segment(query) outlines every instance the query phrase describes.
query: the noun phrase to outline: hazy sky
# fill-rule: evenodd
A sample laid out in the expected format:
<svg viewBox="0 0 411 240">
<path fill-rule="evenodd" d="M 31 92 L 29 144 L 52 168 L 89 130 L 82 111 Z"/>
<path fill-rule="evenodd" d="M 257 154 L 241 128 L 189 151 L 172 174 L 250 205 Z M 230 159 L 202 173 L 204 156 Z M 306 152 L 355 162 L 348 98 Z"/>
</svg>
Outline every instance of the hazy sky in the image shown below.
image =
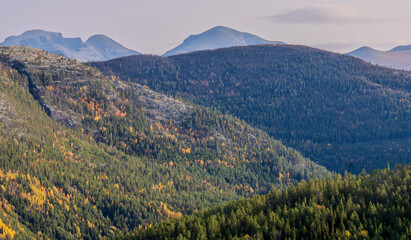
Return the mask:
<svg viewBox="0 0 411 240">
<path fill-rule="evenodd" d="M 254 34 L 269 40 L 278 40 L 293 44 L 302 44 L 340 52 L 346 52 L 364 45 L 387 51 L 397 45 L 411 44 L 411 0 L 405 0 L 216 0 L 27 0 L 0 0 L 0 43 L 9 35 L 18 35 L 27 30 L 38 29 L 63 33 L 65 37 L 81 37 L 84 41 L 90 36 L 96 34 L 104 34 L 112 38 L 125 46 L 144 53 L 161 54 L 179 44 L 191 34 L 197 34 L 215 26 L 221 25 Z"/>
</svg>

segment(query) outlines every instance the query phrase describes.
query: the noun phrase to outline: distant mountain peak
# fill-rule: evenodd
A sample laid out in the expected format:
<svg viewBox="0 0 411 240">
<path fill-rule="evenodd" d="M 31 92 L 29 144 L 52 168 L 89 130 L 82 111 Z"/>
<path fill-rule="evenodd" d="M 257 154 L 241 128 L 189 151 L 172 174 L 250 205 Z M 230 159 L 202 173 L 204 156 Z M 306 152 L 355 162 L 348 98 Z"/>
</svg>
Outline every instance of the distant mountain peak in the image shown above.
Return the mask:
<svg viewBox="0 0 411 240">
<path fill-rule="evenodd" d="M 364 46 L 358 49 L 356 50 L 359 51 L 376 51 L 376 50 L 368 46 Z"/>
<path fill-rule="evenodd" d="M 3 46 L 3 43 L 10 43 L 11 46 L 11 44 L 18 45 L 24 45 L 25 40 L 26 41 L 31 40 L 32 43 L 36 41 L 44 43 L 50 41 L 52 41 L 56 39 L 62 39 L 64 36 L 60 33 L 54 32 L 49 32 L 44 30 L 38 29 L 26 31 L 22 34 L 17 36 L 10 36 L 6 38 L 4 42 L 0 43 L 1 46 Z M 20 42 L 23 44 L 16 44 Z"/>
<path fill-rule="evenodd" d="M 95 40 L 102 41 L 108 41 L 115 42 L 115 41 L 103 34 L 97 34 L 95 35 L 94 35 L 88 38 L 89 39 L 85 42 L 93 41 L 97 41 Z"/>
<path fill-rule="evenodd" d="M 133 55 L 137 55 L 141 54 L 137 52 L 130 49 L 126 48 L 112 39 L 102 34 L 98 34 L 90 37 L 85 43 L 90 47 L 94 49 L 101 54 L 103 59 L 111 59 L 126 56 Z"/>
<path fill-rule="evenodd" d="M 252 34 L 235 30 L 224 26 L 216 26 L 202 33 L 195 35 L 191 35 L 183 41 L 183 43 L 171 50 L 165 53 L 163 56 L 168 56 L 185 53 L 196 51 L 214 49 L 231 47 L 236 46 L 258 45 L 263 44 L 284 44 L 283 42 L 275 41 L 269 41 Z"/>
<path fill-rule="evenodd" d="M 390 52 L 403 51 L 410 51 L 411 49 L 411 45 L 405 45 L 401 46 L 398 46 L 394 48 L 391 50 L 390 51 Z"/>
<path fill-rule="evenodd" d="M 210 30 L 217 29 L 222 29 L 233 30 L 233 29 L 220 25 L 221 26 L 217 26 L 210 29 Z"/>
<path fill-rule="evenodd" d="M 388 51 L 382 51 L 371 48 L 367 46 L 362 47 L 346 54 L 348 55 L 360 58 L 365 61 L 383 66 L 394 68 L 407 70 L 411 70 L 411 45 L 406 45 L 404 46 L 398 46 Z"/>
<path fill-rule="evenodd" d="M 41 49 L 52 53 L 79 60 L 80 61 L 102 61 L 124 56 L 137 55 L 141 53 L 126 48 L 105 35 L 101 34 L 91 36 L 85 43 L 79 37 L 75 38 L 67 38 L 63 37 L 62 33 L 51 32 L 39 29 L 27 31 L 20 35 L 7 37 L 4 42 L 0 43 L 0 46 L 26 46 Z"/>
<path fill-rule="evenodd" d="M 210 32 L 214 31 L 227 32 L 232 33 L 236 33 L 241 32 L 234 29 L 228 27 L 222 26 L 217 26 L 208 30 Z"/>
<path fill-rule="evenodd" d="M 35 29 L 31 30 L 28 30 L 22 33 L 21 36 L 36 35 L 47 35 L 45 34 L 52 35 L 57 35 L 62 36 L 62 33 L 56 32 L 52 32 L 41 29 Z"/>
<path fill-rule="evenodd" d="M 40 29 L 32 29 L 34 30 L 29 30 L 24 32 L 22 35 L 23 36 L 41 35 L 53 35 L 61 37 L 63 37 L 62 33 L 57 32 L 53 32 L 47 31 Z"/>
</svg>

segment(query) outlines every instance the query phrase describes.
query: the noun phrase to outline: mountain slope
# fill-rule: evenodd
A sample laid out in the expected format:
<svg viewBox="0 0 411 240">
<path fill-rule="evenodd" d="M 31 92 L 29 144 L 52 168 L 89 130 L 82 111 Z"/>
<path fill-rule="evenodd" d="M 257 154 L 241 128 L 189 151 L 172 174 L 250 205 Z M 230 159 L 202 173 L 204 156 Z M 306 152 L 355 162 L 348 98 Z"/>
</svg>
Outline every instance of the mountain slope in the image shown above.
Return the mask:
<svg viewBox="0 0 411 240">
<path fill-rule="evenodd" d="M 410 197 L 411 177 L 411 165 L 399 167 L 392 171 L 386 170 L 358 176 L 348 175 L 343 178 L 338 174 L 332 179 L 303 182 L 282 192 L 278 190 L 264 196 L 258 196 L 251 199 L 233 202 L 227 205 L 181 218 L 176 220 L 163 222 L 149 229 L 138 232 L 124 239 L 411 239 Z"/>
<path fill-rule="evenodd" d="M 98 60 L 106 60 L 125 56 L 134 55 L 139 55 L 140 53 L 131 50 L 124 47 L 118 43 L 104 35 L 93 35 L 84 43 L 91 48 L 94 48 L 97 52 L 101 54 L 102 57 Z M 89 60 L 87 61 L 91 61 L 93 60 Z"/>
<path fill-rule="evenodd" d="M 267 192 L 273 187 L 283 188 L 300 180 L 327 176 L 329 172 L 262 132 L 233 117 L 160 94 L 140 85 L 102 76 L 96 69 L 69 59 L 36 49 L 24 47 L 0 47 L 0 186 L 0 193 L 3 204 L 0 214 L 6 213 L 10 215 L 6 223 L 11 222 L 16 239 L 24 239 L 34 233 L 40 238 L 63 239 L 109 239 L 118 234 L 146 227 L 163 219 L 179 217 L 232 200 Z"/>
<path fill-rule="evenodd" d="M 208 30 L 200 34 L 196 35 L 192 35 L 185 39 L 183 43 L 173 49 L 166 52 L 163 56 L 168 56 L 185 53 L 202 50 L 214 49 L 231 47 L 236 46 L 256 45 L 267 44 L 283 44 L 283 42 L 273 41 L 268 41 L 257 36 L 248 33 L 236 31 L 236 30 L 221 26 L 219 26 Z"/>
<path fill-rule="evenodd" d="M 188 99 L 196 103 L 216 108 L 226 113 L 232 114 L 247 122 L 264 130 L 272 136 L 301 151 L 306 156 L 329 169 L 341 172 L 347 170 L 358 173 L 364 168 L 368 170 L 385 166 L 388 160 L 391 164 L 409 162 L 411 158 L 411 104 L 411 74 L 408 72 L 377 67 L 352 57 L 301 46 L 279 45 L 237 47 L 172 56 L 167 58 L 148 56 L 128 57 L 92 64 L 108 75 L 114 75 L 146 85 L 155 90 Z"/>
<path fill-rule="evenodd" d="M 411 70 L 411 45 L 406 46 L 399 46 L 389 51 L 381 51 L 377 50 L 367 47 L 363 47 L 348 53 L 346 55 L 354 56 L 363 59 L 364 61 L 383 66 L 407 70 Z"/>
<path fill-rule="evenodd" d="M 4 42 L 0 43 L 0 46 L 25 46 L 32 47 L 48 51 L 48 52 L 60 55 L 81 61 L 102 61 L 124 56 L 137 55 L 140 53 L 126 48 L 109 38 L 103 35 L 95 35 L 91 37 L 84 43 L 80 38 L 64 38 L 61 33 L 57 33 L 40 30 L 30 30 L 32 31 L 27 31 L 18 36 L 11 36 L 6 38 Z"/>
</svg>

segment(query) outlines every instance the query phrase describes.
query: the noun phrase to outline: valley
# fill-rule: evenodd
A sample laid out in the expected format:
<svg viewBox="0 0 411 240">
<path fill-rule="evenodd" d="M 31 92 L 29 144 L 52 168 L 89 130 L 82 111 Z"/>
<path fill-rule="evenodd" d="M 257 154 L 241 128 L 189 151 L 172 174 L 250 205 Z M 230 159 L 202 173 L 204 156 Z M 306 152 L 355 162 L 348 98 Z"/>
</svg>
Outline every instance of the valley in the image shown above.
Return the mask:
<svg viewBox="0 0 411 240">
<path fill-rule="evenodd" d="M 204 209 L 217 206 L 228 201 L 265 193 L 274 187 L 282 189 L 301 180 L 326 176 L 330 174 L 327 170 L 304 157 L 297 151 L 282 144 L 265 133 L 232 116 L 157 93 L 142 85 L 112 77 L 105 77 L 96 69 L 72 60 L 36 49 L 24 47 L 2 47 L 0 51 L 1 67 L 1 89 L 2 103 L 0 159 L 2 204 L 4 213 L 3 223 L 14 232 L 14 239 L 40 238 L 73 239 L 109 239 L 136 229 L 149 227 L 163 219 L 177 217 Z"/>
<path fill-rule="evenodd" d="M 411 72 L 384 68 L 368 64 L 356 58 L 303 46 L 281 45 L 260 45 L 248 47 L 237 47 L 184 54 L 165 58 L 154 56 L 132 56 L 103 62 L 91 63 L 104 73 L 149 86 L 153 90 L 192 101 L 197 104 L 218 109 L 224 113 L 231 114 L 265 131 L 271 136 L 298 150 L 311 159 L 330 170 L 342 173 L 347 170 L 353 173 L 359 173 L 364 169 L 368 171 L 377 168 L 384 168 L 389 163 L 407 163 L 411 158 L 410 144 L 411 130 L 411 94 Z"/>
<path fill-rule="evenodd" d="M 411 1 L 347 1 L 333 2 L 325 0 L 254 1 L 240 0 L 214 1 L 131 1 L 63 1 L 47 0 L 25 1 L 3 0 L 0 11 L 0 240 L 311 240 L 411 240 L 411 34 L 409 30 Z"/>
</svg>

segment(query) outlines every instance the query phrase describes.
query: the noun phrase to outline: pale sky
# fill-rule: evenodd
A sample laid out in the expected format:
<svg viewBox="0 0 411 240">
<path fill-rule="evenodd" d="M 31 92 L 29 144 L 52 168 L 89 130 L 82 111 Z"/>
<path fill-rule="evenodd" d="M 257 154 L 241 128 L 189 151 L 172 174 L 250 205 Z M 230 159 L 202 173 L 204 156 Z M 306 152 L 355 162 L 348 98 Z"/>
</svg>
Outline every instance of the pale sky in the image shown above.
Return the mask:
<svg viewBox="0 0 411 240">
<path fill-rule="evenodd" d="M 365 45 L 382 50 L 388 50 L 398 45 L 411 45 L 411 0 L 405 0 L 215 0 L 25 0 L 0 0 L 0 43 L 9 35 L 19 35 L 28 30 L 37 29 L 62 33 L 64 37 L 81 37 L 84 41 L 93 34 L 104 34 L 127 47 L 148 54 L 161 54 L 178 45 L 191 34 L 197 34 L 216 26 L 220 25 L 255 34 L 268 40 L 277 40 L 292 44 L 301 44 L 339 52 L 347 52 Z"/>
</svg>

